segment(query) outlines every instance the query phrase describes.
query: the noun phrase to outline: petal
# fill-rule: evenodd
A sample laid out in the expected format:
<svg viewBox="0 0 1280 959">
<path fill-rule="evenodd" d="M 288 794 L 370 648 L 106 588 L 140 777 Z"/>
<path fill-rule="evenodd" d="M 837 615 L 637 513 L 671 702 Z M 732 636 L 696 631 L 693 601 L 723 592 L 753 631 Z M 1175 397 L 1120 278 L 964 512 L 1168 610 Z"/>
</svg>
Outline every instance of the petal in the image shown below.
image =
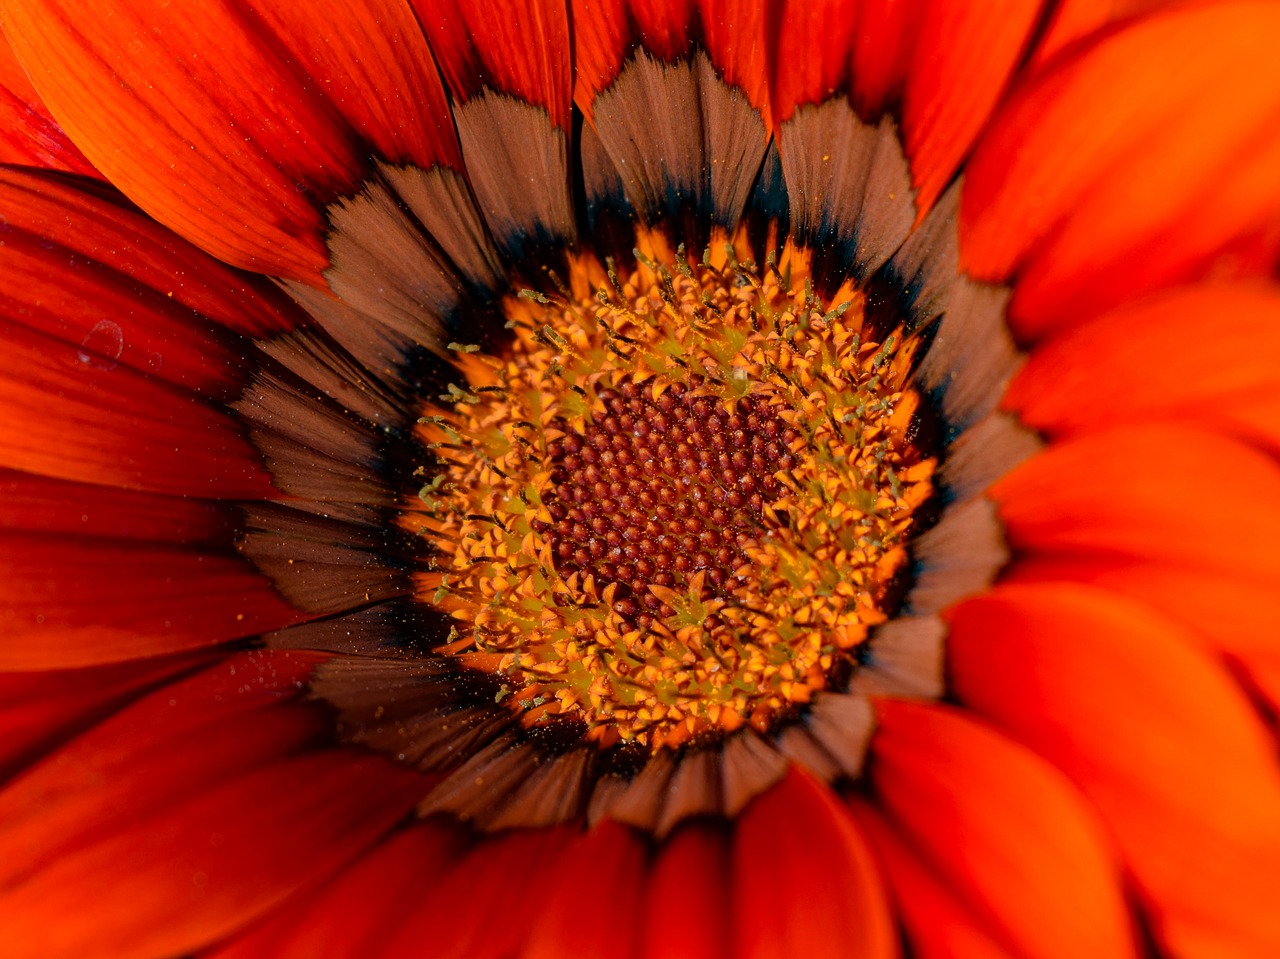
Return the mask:
<svg viewBox="0 0 1280 959">
<path fill-rule="evenodd" d="M 903 88 L 911 66 L 913 50 L 920 32 L 919 25 L 925 21 L 928 0 L 896 0 L 890 3 L 868 2 L 856 4 L 856 25 L 851 69 L 852 79 L 852 99 L 860 114 L 869 118 L 877 117 L 900 103 Z"/>
<path fill-rule="evenodd" d="M 717 224 L 734 230 L 749 197 L 768 146 L 763 80 L 765 16 L 762 6 L 730 0 L 651 0 L 630 4 L 617 0 L 601 3 L 576 0 L 572 6 L 575 43 L 575 102 L 586 119 L 582 156 L 590 220 L 596 208 L 616 208 L 623 199 L 649 224 L 708 210 Z M 701 217 L 695 217 L 685 242 L 698 243 Z"/>
<path fill-rule="evenodd" d="M 1147 607 L 1098 589 L 1064 584 L 1004 587 L 953 610 L 949 651 L 953 690 L 963 703 L 990 718 L 1065 771 L 1097 807 L 1116 836 L 1140 888 L 1157 941 L 1172 954 L 1191 957 L 1259 956 L 1280 953 L 1280 926 L 1271 907 L 1274 878 L 1280 875 L 1280 775 L 1269 735 L 1222 667 L 1201 649 L 1193 636 Z"/>
<path fill-rule="evenodd" d="M 102 349 L 96 339 L 79 346 L 0 318 L 0 349 L 7 361 L 0 374 L 0 465 L 60 478 L 179 495 L 252 498 L 277 497 L 258 450 L 250 444 L 241 425 L 230 414 L 206 404 L 187 391 L 115 362 L 111 357 L 120 341 L 118 331 L 108 334 Z"/>
<path fill-rule="evenodd" d="M 0 617 L 6 625 L 0 640 L 0 670 L 53 669 L 107 663 L 204 647 L 301 622 L 306 616 L 281 599 L 264 578 L 238 557 L 207 549 L 73 537 L 1 532 L 0 537 Z"/>
<path fill-rule="evenodd" d="M 641 954 L 648 959 L 728 959 L 732 924 L 731 901 L 729 890 L 729 844 L 722 830 L 694 823 L 681 829 L 663 843 L 649 872 L 644 903 L 645 929 Z"/>
<path fill-rule="evenodd" d="M 634 907 L 644 875 L 645 846 L 638 833 L 626 826 L 605 820 L 569 844 L 558 863 L 559 874 L 570 876 L 591 875 L 593 884 L 608 894 L 597 896 L 585 910 L 581 890 L 572 883 L 559 884 L 551 890 L 549 898 L 534 920 L 521 951 L 522 959 L 559 959 L 567 953 L 579 959 L 617 959 L 634 954 L 639 928 L 639 917 Z"/>
<path fill-rule="evenodd" d="M 321 207 L 338 196 L 353 193 L 369 173 L 365 143 L 393 163 L 461 165 L 444 94 L 424 39 L 408 7 L 396 0 L 334 0 L 304 5 L 273 3 L 251 13 L 227 2 L 178 7 L 162 1 L 105 5 L 84 0 L 47 0 L 10 9 L 4 28 L 48 108 L 97 167 L 151 215 L 215 255 L 238 266 L 317 283 L 327 263 Z"/>
<path fill-rule="evenodd" d="M 469 177 L 480 209 L 497 241 L 516 257 L 524 253 L 531 238 L 557 245 L 572 242 L 575 236 L 568 143 L 572 132 L 571 100 L 573 87 L 568 6 L 543 0 L 524 0 L 496 5 L 479 0 L 414 1 L 414 5 L 454 99 L 454 116 Z"/>
<path fill-rule="evenodd" d="M 1280 65 L 1272 54 L 1271 39 L 1280 29 L 1280 11 L 1273 3 L 1236 3 L 1185 6 L 1121 29 L 1044 73 L 1001 111 L 968 167 L 961 216 L 961 261 L 966 271 L 978 278 L 1002 283 L 1020 269 L 1025 273 L 1012 307 L 1017 332 L 1029 337 L 1086 313 L 1085 305 L 1115 298 L 1109 278 L 1090 275 L 1093 265 L 1128 262 L 1142 246 L 1160 243 L 1168 254 L 1199 243 L 1193 230 L 1173 230 L 1188 204 L 1233 178 L 1240 158 L 1271 157 L 1280 107 Z M 1249 205 L 1233 202 L 1234 232 L 1246 233 L 1280 210 L 1280 190 L 1273 188 Z"/>
<path fill-rule="evenodd" d="M 306 318 L 270 284 L 226 267 L 135 210 L 114 190 L 74 182 L 67 178 L 28 171 L 0 170 L 0 202 L 5 212 L 4 244 L 0 249 L 0 309 L 6 317 L 81 349 L 95 366 L 124 366 L 210 396 L 232 396 L 247 374 L 242 336 L 267 337 L 301 326 Z"/>
<path fill-rule="evenodd" d="M 423 911 L 423 899 L 444 881 L 461 842 L 457 829 L 447 823 L 417 823 L 393 834 L 317 890 L 296 895 L 259 926 L 204 955 L 216 959 L 359 959 L 383 955 L 386 944 L 410 917 Z"/>
<path fill-rule="evenodd" d="M 863 799 L 855 797 L 850 800 L 850 807 L 861 830 L 870 842 L 893 894 L 900 918 L 905 926 L 912 950 L 911 955 L 924 959 L 1005 959 L 1013 954 L 999 944 L 992 932 L 978 925 L 977 919 L 956 895 L 902 839 L 877 810 Z"/>
<path fill-rule="evenodd" d="M 0 780 L 6 779 L 23 765 L 51 751 L 67 739 L 122 708 L 138 696 L 175 677 L 208 664 L 209 654 L 195 654 L 83 669 L 51 671 L 35 674 L 0 674 Z"/>
<path fill-rule="evenodd" d="M 903 110 L 903 128 L 921 213 L 928 210 L 954 175 L 1012 76 L 1041 13 L 1041 0 L 1017 0 L 996 5 L 982 0 L 937 0 L 925 10 L 906 80 Z"/>
<path fill-rule="evenodd" d="M 429 891 L 400 917 L 391 942 L 383 955 L 390 959 L 419 959 L 425 943 L 431 943 L 433 959 L 501 959 L 515 954 L 528 937 L 529 929 L 552 886 L 531 880 L 529 864 L 553 868 L 576 833 L 572 827 L 514 830 L 478 839 L 467 852 L 434 878 Z"/>
<path fill-rule="evenodd" d="M 897 956 L 897 939 L 891 910 L 866 842 L 841 804 L 828 788 L 794 765 L 779 784 L 753 801 L 739 820 L 732 840 L 735 908 L 733 956 L 772 957 L 799 955 L 821 959 L 852 956 L 871 958 Z"/>
<path fill-rule="evenodd" d="M 1267 702 L 1272 723 L 1280 716 L 1280 649 L 1275 640 L 1280 634 L 1280 604 L 1275 602 L 1276 586 L 1272 581 L 1241 578 L 1230 565 L 1215 569 L 1188 568 L 1140 560 L 1108 560 L 1087 556 L 1022 558 L 1010 571 L 1005 580 L 1018 583 L 1071 582 L 1095 585 L 1132 598 L 1165 614 L 1193 631 L 1208 649 L 1221 656 L 1253 695 Z"/>
<path fill-rule="evenodd" d="M 286 706 L 280 700 L 296 693 L 309 664 L 303 656 L 247 654 L 150 696 L 70 745 L 0 793 L 4 824 L 0 916 L 11 956 L 139 957 L 182 953 L 220 937 L 268 911 L 305 883 L 322 879 L 388 829 L 420 796 L 422 778 L 376 757 L 339 749 L 289 755 L 325 729 L 325 720 L 312 710 Z"/>
<path fill-rule="evenodd" d="M 571 9 L 575 46 L 574 66 L 575 78 L 574 100 L 589 121 L 593 119 L 593 106 L 596 96 L 608 88 L 616 78 L 633 47 L 639 42 L 658 59 L 672 61 L 687 55 L 691 49 L 691 25 L 694 13 L 692 0 L 643 0 L 630 4 L 622 0 L 572 0 Z"/>
<path fill-rule="evenodd" d="M 424 26 L 441 71 L 454 97 L 464 103 L 487 87 L 545 109 L 554 124 L 568 131 L 571 125 L 572 80 L 569 53 L 569 22 L 565 5 L 544 0 L 517 0 L 496 8 L 477 0 L 441 0 L 428 4 L 421 0 L 413 0 L 414 9 Z"/>
<path fill-rule="evenodd" d="M 0 34 L 0 163 L 60 170 L 96 177 L 100 175 L 60 128 L 44 105 L 2 34 Z"/>
<path fill-rule="evenodd" d="M 1273 545 L 1280 540 L 1280 468 L 1274 460 L 1239 442 L 1201 430 L 1163 424 L 1120 428 L 1059 443 L 1019 466 L 991 488 L 1014 553 L 1118 559 L 1144 559 L 1208 572 L 1231 570 L 1238 578 L 1274 584 L 1280 580 L 1280 559 Z M 1205 520 L 1202 507 L 1219 510 L 1230 502 L 1229 513 Z"/>
<path fill-rule="evenodd" d="M 0 468 L 0 531 L 66 534 L 74 536 L 183 544 L 204 543 L 229 544 L 240 516 L 235 507 L 211 501 L 171 497 L 65 481 Z"/>
<path fill-rule="evenodd" d="M 1182 424 L 1234 432 L 1280 449 L 1280 421 L 1249 422 L 1260 401 L 1274 404 L 1280 397 L 1280 287 L 1258 285 L 1206 285 L 1175 290 L 1112 313 L 1059 335 L 1040 345 L 1009 386 L 1002 403 L 1034 428 L 1056 437 L 1140 420 L 1175 419 Z"/>
<path fill-rule="evenodd" d="M 1000 930 L 1010 952 L 1024 957 L 1136 956 L 1116 861 L 1105 836 L 1080 797 L 1059 772 L 1027 750 L 948 708 L 886 700 L 877 703 L 879 722 L 868 763 L 875 804 L 947 886 L 957 891 L 984 927 Z"/>
<path fill-rule="evenodd" d="M 769 112 L 767 49 L 765 28 L 766 8 L 757 0 L 697 0 L 701 29 L 701 37 L 712 63 L 729 86 L 743 91 L 748 102 L 760 112 L 767 127 L 770 121 Z"/>
<path fill-rule="evenodd" d="M 772 6 L 768 37 L 771 42 L 769 88 L 770 108 L 775 127 L 792 118 L 800 106 L 821 103 L 845 89 L 849 80 L 850 57 L 855 35 L 856 19 L 845 0 L 817 0 L 808 3 L 785 6 L 779 2 Z"/>
</svg>

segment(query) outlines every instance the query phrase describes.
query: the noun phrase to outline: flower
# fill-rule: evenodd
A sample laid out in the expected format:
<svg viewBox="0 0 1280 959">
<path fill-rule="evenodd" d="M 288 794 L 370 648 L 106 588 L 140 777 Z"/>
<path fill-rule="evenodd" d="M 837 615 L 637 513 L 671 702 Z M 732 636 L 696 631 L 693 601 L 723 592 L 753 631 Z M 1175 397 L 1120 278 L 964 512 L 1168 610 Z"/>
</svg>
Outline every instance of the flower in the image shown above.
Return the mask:
<svg viewBox="0 0 1280 959">
<path fill-rule="evenodd" d="M 12 956 L 745 955 L 1269 956 L 1280 952 L 1280 773 L 1276 765 L 1280 384 L 1277 8 L 1243 1 L 1100 11 L 1088 4 L 604 2 L 127 3 L 46 0 L 5 5 L 1 153 L 0 586 L 0 923 Z"/>
</svg>

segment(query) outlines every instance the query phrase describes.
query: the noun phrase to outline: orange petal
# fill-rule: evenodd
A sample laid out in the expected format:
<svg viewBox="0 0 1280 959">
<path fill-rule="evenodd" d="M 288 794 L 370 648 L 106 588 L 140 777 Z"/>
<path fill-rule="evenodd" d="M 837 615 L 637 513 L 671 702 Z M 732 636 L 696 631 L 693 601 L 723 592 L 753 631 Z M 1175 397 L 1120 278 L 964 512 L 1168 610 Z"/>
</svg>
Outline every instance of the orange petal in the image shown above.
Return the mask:
<svg viewBox="0 0 1280 959">
<path fill-rule="evenodd" d="M 303 5 L 274 4 L 250 14 L 229 4 L 172 5 L 161 0 L 104 5 L 86 0 L 45 0 L 11 9 L 4 25 L 18 56 L 51 112 L 97 167 L 150 214 L 215 255 L 237 266 L 317 283 L 327 263 L 321 207 L 338 196 L 353 193 L 368 174 L 368 147 L 395 163 L 411 162 L 426 168 L 439 161 L 460 170 L 460 159 L 444 96 L 425 41 L 409 8 L 395 0 L 331 0 Z"/>
<path fill-rule="evenodd" d="M 1012 953 L 1025 957 L 1136 956 L 1133 935 L 1124 901 L 1119 870 L 1106 837 L 1080 797 L 1062 775 L 1034 754 L 950 708 L 886 700 L 877 703 L 879 724 L 871 744 L 868 767 L 875 803 L 938 877 L 951 888 L 984 927 L 1000 930 Z"/>
<path fill-rule="evenodd" d="M 128 704 L 135 698 L 162 683 L 209 662 L 210 653 L 200 653 L 84 669 L 51 671 L 35 674 L 0 674 L 0 780 L 7 779 L 20 767 L 59 746 L 66 740 Z"/>
<path fill-rule="evenodd" d="M 132 959 L 181 954 L 221 938 L 274 909 L 302 886 L 325 878 L 391 828 L 421 794 L 415 775 L 376 756 L 336 750 L 285 758 L 206 789 L 142 821 L 92 838 L 0 895 L 0 918 L 13 959 L 74 956 L 78 959 Z"/>
<path fill-rule="evenodd" d="M 518 0 L 497 6 L 478 0 L 413 0 L 414 9 L 423 25 L 444 78 L 456 98 L 464 102 L 487 87 L 546 109 L 553 122 L 567 132 L 571 125 L 572 74 L 570 59 L 569 26 L 566 4 L 537 0 Z"/>
<path fill-rule="evenodd" d="M 814 0 L 810 3 L 786 5 L 775 2 L 768 10 L 766 28 L 770 44 L 770 108 L 775 127 L 790 119 L 801 105 L 821 103 L 847 89 L 857 19 L 846 0 Z"/>
<path fill-rule="evenodd" d="M 1062 58 L 1003 108 L 967 169 L 961 221 L 962 267 L 978 278 L 1002 282 L 1022 268 L 1035 282 L 1019 288 L 1013 308 L 1018 331 L 1029 336 L 1080 313 L 1078 296 L 1103 297 L 1108 286 L 1089 271 L 1090 265 L 1127 262 L 1123 257 L 1145 243 L 1158 242 L 1174 250 L 1199 243 L 1192 230 L 1171 230 L 1191 200 L 1203 197 L 1217 203 L 1214 188 L 1234 178 L 1236 165 L 1273 145 L 1280 106 L 1280 63 L 1273 55 L 1271 38 L 1280 32 L 1280 7 L 1243 2 L 1184 6 L 1144 19 L 1108 35 L 1073 57 Z M 1272 190 L 1249 207 L 1232 202 L 1240 233 L 1256 227 L 1259 215 L 1273 217 L 1280 207 L 1280 190 Z"/>
<path fill-rule="evenodd" d="M 0 163 L 62 170 L 97 177 L 101 176 L 57 124 L 44 105 L 2 34 L 0 34 Z"/>
<path fill-rule="evenodd" d="M 952 610 L 948 647 L 953 691 L 963 703 L 995 721 L 1063 770 L 1099 809 L 1114 834 L 1135 877 L 1157 941 L 1171 954 L 1193 957 L 1280 955 L 1280 926 L 1273 907 L 1275 879 L 1280 875 L 1280 776 L 1271 739 L 1227 673 L 1184 629 L 1147 607 L 1101 590 L 1066 583 L 1003 587 Z"/>
<path fill-rule="evenodd" d="M 1171 0 L 1060 0 L 1053 10 L 1028 64 L 1030 69 L 1038 69 L 1063 50 L 1099 31 L 1109 24 L 1132 18 L 1166 4 Z"/>
<path fill-rule="evenodd" d="M 462 841 L 459 829 L 449 823 L 419 822 L 395 833 L 315 891 L 293 897 L 265 921 L 223 946 L 201 955 L 209 959 L 359 959 L 382 955 L 390 939 L 425 908 L 423 901 L 444 879 Z M 440 955 L 434 942 L 431 956 Z M 419 956 L 425 940 L 418 940 Z"/>
<path fill-rule="evenodd" d="M 892 913 L 866 842 L 832 791 L 794 765 L 780 783 L 753 801 L 739 820 L 734 833 L 732 861 L 735 903 L 733 956 L 751 957 L 805 956 L 820 959 L 854 956 L 876 959 L 898 956 L 897 940 Z"/>
<path fill-rule="evenodd" d="M 1073 557 L 1024 557 L 1007 573 L 1006 581 L 1020 583 L 1071 582 L 1095 585 L 1135 599 L 1171 617 L 1195 633 L 1209 650 L 1221 655 L 1251 692 L 1269 702 L 1271 718 L 1280 718 L 1280 646 L 1275 642 L 1280 633 L 1280 605 L 1275 601 L 1276 587 L 1273 581 L 1240 578 L 1230 564 L 1214 571 L 1134 560 L 1104 561 L 1088 555 Z"/>
<path fill-rule="evenodd" d="M 1280 399 L 1280 287 L 1256 285 L 1204 285 L 1171 291 L 1069 330 L 1039 346 L 1009 386 L 1002 405 L 1018 413 L 1026 424 L 1056 437 L 1116 424 L 1155 419 L 1176 419 L 1179 423 L 1227 430 L 1280 447 L 1280 420 L 1256 423 L 1268 431 L 1259 437 L 1247 418 L 1263 398 Z"/>
<path fill-rule="evenodd" d="M 573 883 L 558 883 L 550 892 L 549 898 L 534 920 L 521 953 L 522 959 L 560 959 L 567 954 L 579 959 L 622 959 L 635 954 L 640 918 L 635 906 L 644 879 L 645 867 L 645 846 L 638 833 L 626 826 L 610 821 L 603 821 L 570 843 L 557 864 L 557 874 L 565 876 L 590 876 L 595 893 L 585 908 L 583 890 Z"/>
<path fill-rule="evenodd" d="M 663 843 L 649 872 L 644 903 L 645 931 L 641 953 L 647 959 L 728 959 L 732 920 L 729 890 L 729 845 L 723 831 L 710 826 L 692 824 L 681 829 Z"/>
<path fill-rule="evenodd" d="M 911 947 L 911 954 L 919 959 L 1010 959 L 1012 953 L 994 939 L 992 932 L 979 926 L 974 915 L 903 840 L 874 807 L 859 797 L 849 799 L 849 806 L 860 829 L 870 842 L 893 894 L 899 915 L 905 927 Z"/>
<path fill-rule="evenodd" d="M 1210 572 L 1229 570 L 1236 576 L 1272 584 L 1280 582 L 1280 556 L 1274 546 L 1280 539 L 1280 467 L 1269 457 L 1237 441 L 1206 431 L 1162 424 L 1118 428 L 1056 444 L 1012 471 L 990 489 L 1015 553 L 1107 559 L 1143 559 Z"/>
<path fill-rule="evenodd" d="M 270 910 L 305 883 L 319 881 L 393 825 L 421 795 L 423 778 L 368 754 L 314 747 L 328 742 L 332 730 L 323 711 L 299 701 L 311 670 L 324 655 L 274 651 L 239 653 L 202 672 L 159 689 L 72 741 L 0 790 L 0 927 L 4 927 L 6 955 L 17 957 L 101 957 L 115 959 L 185 953 L 242 926 Z"/>
<path fill-rule="evenodd" d="M 907 74 L 903 108 L 904 138 L 918 192 L 917 205 L 923 216 L 951 179 L 1008 83 L 1028 43 L 1041 11 L 1041 0 L 1012 0 L 997 5 L 983 0 L 938 0 L 926 8 Z"/>
</svg>

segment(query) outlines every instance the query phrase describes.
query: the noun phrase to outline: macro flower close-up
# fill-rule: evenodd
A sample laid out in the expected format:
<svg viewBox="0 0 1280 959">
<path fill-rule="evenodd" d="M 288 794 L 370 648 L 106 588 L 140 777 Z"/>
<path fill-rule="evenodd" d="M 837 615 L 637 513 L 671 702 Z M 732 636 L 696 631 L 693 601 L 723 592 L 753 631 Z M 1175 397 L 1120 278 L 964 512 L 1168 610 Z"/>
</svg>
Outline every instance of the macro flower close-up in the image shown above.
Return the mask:
<svg viewBox="0 0 1280 959">
<path fill-rule="evenodd" d="M 1280 954 L 1280 5 L 1272 0 L 93 0 L 0 0 L 0 953 L 12 959 L 504 959 L 823 959 L 1267 959 Z"/>
</svg>

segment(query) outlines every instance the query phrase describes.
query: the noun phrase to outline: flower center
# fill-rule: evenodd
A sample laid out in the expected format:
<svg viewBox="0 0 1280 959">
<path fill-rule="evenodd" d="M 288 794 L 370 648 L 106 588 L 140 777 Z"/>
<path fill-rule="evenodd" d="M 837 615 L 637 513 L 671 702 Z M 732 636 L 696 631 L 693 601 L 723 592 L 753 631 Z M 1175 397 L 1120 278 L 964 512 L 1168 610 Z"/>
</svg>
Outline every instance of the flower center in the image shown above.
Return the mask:
<svg viewBox="0 0 1280 959">
<path fill-rule="evenodd" d="M 603 746 L 629 740 L 657 749 L 750 724 L 764 731 L 824 689 L 844 683 L 870 627 L 887 619 L 917 506 L 930 496 L 934 462 L 907 439 L 921 399 L 905 385 L 917 342 L 895 333 L 876 343 L 864 338 L 859 293 L 825 304 L 807 287 L 801 261 L 760 271 L 727 248 L 721 256 L 694 263 L 682 251 L 645 257 L 624 271 L 579 259 L 561 297 L 525 292 L 504 304 L 514 340 L 500 357 L 452 343 L 466 386 L 454 385 L 421 419 L 420 437 L 433 452 L 419 510 L 406 514 L 405 525 L 432 541 L 435 568 L 418 578 L 418 597 L 453 616 L 455 627 L 438 652 L 496 678 L 499 700 L 527 727 L 576 722 Z"/>
</svg>

